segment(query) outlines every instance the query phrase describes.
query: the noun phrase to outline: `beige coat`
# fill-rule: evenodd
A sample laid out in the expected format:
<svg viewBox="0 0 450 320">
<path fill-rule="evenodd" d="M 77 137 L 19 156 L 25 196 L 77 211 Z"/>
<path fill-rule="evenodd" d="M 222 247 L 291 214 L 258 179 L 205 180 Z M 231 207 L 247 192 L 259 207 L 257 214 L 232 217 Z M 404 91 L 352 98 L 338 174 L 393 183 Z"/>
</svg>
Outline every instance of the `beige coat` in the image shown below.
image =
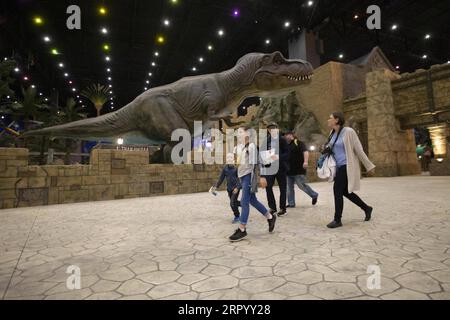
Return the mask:
<svg viewBox="0 0 450 320">
<path fill-rule="evenodd" d="M 362 145 L 356 132 L 352 128 L 348 127 L 344 127 L 342 133 L 340 134 L 344 134 L 343 139 L 345 150 L 347 162 L 348 193 L 351 193 L 360 189 L 360 183 L 361 171 L 359 162 L 360 160 L 368 172 L 374 169 L 375 165 L 369 160 L 363 149 Z"/>
</svg>

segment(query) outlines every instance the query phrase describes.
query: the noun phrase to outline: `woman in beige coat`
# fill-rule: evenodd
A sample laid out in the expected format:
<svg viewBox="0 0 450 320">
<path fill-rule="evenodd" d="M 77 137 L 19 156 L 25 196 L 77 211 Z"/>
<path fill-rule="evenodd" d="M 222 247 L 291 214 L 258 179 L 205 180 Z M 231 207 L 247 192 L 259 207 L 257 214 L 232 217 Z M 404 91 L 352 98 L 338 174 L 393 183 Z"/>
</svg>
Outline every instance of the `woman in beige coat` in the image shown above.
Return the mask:
<svg viewBox="0 0 450 320">
<path fill-rule="evenodd" d="M 370 221 L 373 208 L 369 206 L 353 192 L 360 189 L 360 166 L 359 161 L 361 161 L 368 172 L 373 173 L 375 166 L 368 158 L 364 152 L 360 141 L 355 131 L 351 128 L 347 127 L 343 127 L 345 120 L 344 116 L 342 112 L 333 112 L 328 120 L 328 126 L 333 129 L 329 142 L 328 147 L 332 149 L 333 155 L 336 161 L 336 174 L 333 187 L 335 204 L 335 213 L 334 220 L 326 226 L 329 228 L 336 228 L 342 226 L 341 218 L 344 204 L 343 199 L 344 196 L 362 209 L 365 214 L 365 221 Z"/>
</svg>

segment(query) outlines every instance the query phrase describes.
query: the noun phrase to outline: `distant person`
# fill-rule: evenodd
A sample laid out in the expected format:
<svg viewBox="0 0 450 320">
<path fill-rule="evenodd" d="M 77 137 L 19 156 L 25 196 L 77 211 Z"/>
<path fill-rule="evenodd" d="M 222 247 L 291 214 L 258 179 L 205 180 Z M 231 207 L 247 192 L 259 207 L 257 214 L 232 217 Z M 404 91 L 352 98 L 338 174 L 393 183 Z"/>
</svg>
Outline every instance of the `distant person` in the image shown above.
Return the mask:
<svg viewBox="0 0 450 320">
<path fill-rule="evenodd" d="M 425 172 L 429 172 L 429 166 L 431 162 L 431 160 L 433 156 L 433 149 L 427 144 L 425 144 L 423 150 L 421 161 L 422 167 L 422 171 Z"/>
<path fill-rule="evenodd" d="M 287 185 L 287 176 L 289 153 L 289 149 L 286 141 L 283 139 L 276 123 L 270 123 L 267 127 L 268 132 L 266 144 L 267 150 L 274 149 L 273 139 L 278 139 L 279 153 L 274 155 L 272 164 L 266 165 L 265 168 L 268 168 L 278 162 L 278 170 L 275 174 L 263 176 L 267 182 L 266 192 L 268 204 L 272 213 L 277 213 L 277 206 L 273 190 L 275 179 L 278 183 L 280 194 L 279 203 L 280 211 L 278 212 L 278 216 L 283 216 L 287 214 L 286 207 Z"/>
<path fill-rule="evenodd" d="M 238 223 L 240 218 L 239 206 L 240 204 L 238 200 L 239 194 L 242 187 L 238 177 L 238 173 L 237 168 L 234 164 L 234 155 L 234 153 L 227 154 L 227 164 L 225 165 L 217 182 L 211 189 L 213 192 L 221 186 L 225 179 L 227 180 L 227 190 L 230 201 L 230 206 L 233 212 L 234 216 L 232 223 Z"/>
<path fill-rule="evenodd" d="M 363 210 L 365 214 L 365 221 L 370 221 L 373 208 L 360 199 L 354 192 L 360 189 L 360 166 L 359 161 L 361 161 L 368 172 L 373 175 L 375 166 L 368 158 L 364 151 L 361 143 L 355 131 L 349 127 L 344 127 L 345 120 L 343 112 L 333 112 L 328 120 L 328 125 L 332 130 L 327 146 L 332 152 L 336 161 L 336 175 L 334 181 L 333 192 L 334 190 L 335 211 L 334 220 L 326 226 L 329 228 L 335 228 L 343 226 L 341 221 L 344 204 L 343 199 L 344 196 Z"/>
<path fill-rule="evenodd" d="M 308 167 L 309 153 L 304 143 L 297 138 L 293 132 L 288 132 L 284 135 L 289 147 L 289 169 L 287 173 L 287 184 L 288 208 L 292 208 L 296 207 L 294 186 L 295 184 L 312 199 L 312 205 L 316 205 L 319 194 L 312 189 L 307 183 L 306 171 Z"/>
<path fill-rule="evenodd" d="M 271 213 L 264 205 L 259 202 L 256 196 L 256 192 L 258 180 L 257 170 L 258 154 L 257 146 L 253 143 L 250 142 L 250 132 L 248 127 L 244 126 L 239 128 L 240 141 L 244 142 L 237 146 L 236 150 L 237 154 L 238 176 L 240 180 L 242 188 L 241 206 L 242 210 L 240 218 L 240 224 L 237 230 L 229 237 L 230 241 L 234 242 L 242 240 L 247 236 L 246 228 L 248 221 L 250 206 L 250 204 L 260 212 L 268 221 L 269 232 L 272 233 L 275 227 L 276 219 L 276 215 Z M 262 188 L 266 187 L 267 183 L 265 179 L 261 177 L 260 182 Z"/>
</svg>

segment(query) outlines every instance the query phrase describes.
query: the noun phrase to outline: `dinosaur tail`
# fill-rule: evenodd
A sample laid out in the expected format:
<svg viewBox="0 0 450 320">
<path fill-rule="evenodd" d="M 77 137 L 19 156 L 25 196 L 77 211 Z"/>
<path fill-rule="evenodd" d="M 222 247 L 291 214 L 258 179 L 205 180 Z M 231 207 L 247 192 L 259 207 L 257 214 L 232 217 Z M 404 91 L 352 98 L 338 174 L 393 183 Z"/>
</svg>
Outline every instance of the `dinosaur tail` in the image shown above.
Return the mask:
<svg viewBox="0 0 450 320">
<path fill-rule="evenodd" d="M 73 122 L 41 129 L 28 131 L 23 134 L 22 137 L 37 136 L 47 136 L 64 138 L 97 139 L 115 137 L 129 131 L 136 130 L 136 121 L 134 121 L 134 112 L 135 105 L 133 101 L 131 103 L 119 110 L 118 111 L 94 118 L 90 118 Z"/>
</svg>

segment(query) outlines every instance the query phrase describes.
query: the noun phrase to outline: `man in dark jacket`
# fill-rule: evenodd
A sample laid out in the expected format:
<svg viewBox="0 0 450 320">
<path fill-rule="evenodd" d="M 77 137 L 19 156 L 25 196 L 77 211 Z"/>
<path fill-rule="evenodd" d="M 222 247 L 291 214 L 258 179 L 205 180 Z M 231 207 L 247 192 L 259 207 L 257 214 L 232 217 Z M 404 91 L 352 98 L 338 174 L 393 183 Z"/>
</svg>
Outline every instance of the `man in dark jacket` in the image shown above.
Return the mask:
<svg viewBox="0 0 450 320">
<path fill-rule="evenodd" d="M 290 153 L 289 160 L 289 169 L 287 175 L 288 187 L 288 208 L 295 207 L 295 197 L 294 184 L 297 184 L 298 187 L 312 198 L 312 203 L 314 206 L 317 202 L 318 197 L 318 193 L 313 190 L 307 183 L 306 174 L 306 170 L 308 166 L 309 153 L 304 143 L 297 138 L 295 136 L 293 132 L 289 132 L 284 135 L 284 137 L 289 144 Z"/>
<path fill-rule="evenodd" d="M 234 155 L 231 153 L 227 155 L 227 163 L 224 167 L 219 178 L 218 182 L 213 186 L 213 190 L 220 188 L 221 184 L 223 183 L 226 178 L 227 182 L 227 189 L 228 195 L 230 199 L 230 206 L 233 212 L 234 216 L 232 223 L 238 223 L 240 218 L 239 206 L 240 204 L 238 200 L 239 194 L 242 187 L 237 173 L 237 167 L 233 165 L 234 161 Z"/>
<path fill-rule="evenodd" d="M 278 161 L 278 170 L 276 174 L 268 175 L 262 175 L 262 177 L 266 179 L 267 183 L 266 191 L 268 203 L 272 214 L 273 213 L 277 212 L 277 206 L 273 191 L 273 186 L 276 180 L 278 183 L 280 191 L 280 211 L 278 212 L 278 216 L 282 216 L 286 215 L 287 177 L 289 153 L 287 142 L 282 138 L 276 123 L 270 123 L 267 127 L 268 132 L 266 144 L 267 146 L 267 150 L 274 148 L 273 138 L 278 136 L 278 142 L 279 152 L 273 157 L 274 163 L 264 166 L 269 167 Z"/>
</svg>

